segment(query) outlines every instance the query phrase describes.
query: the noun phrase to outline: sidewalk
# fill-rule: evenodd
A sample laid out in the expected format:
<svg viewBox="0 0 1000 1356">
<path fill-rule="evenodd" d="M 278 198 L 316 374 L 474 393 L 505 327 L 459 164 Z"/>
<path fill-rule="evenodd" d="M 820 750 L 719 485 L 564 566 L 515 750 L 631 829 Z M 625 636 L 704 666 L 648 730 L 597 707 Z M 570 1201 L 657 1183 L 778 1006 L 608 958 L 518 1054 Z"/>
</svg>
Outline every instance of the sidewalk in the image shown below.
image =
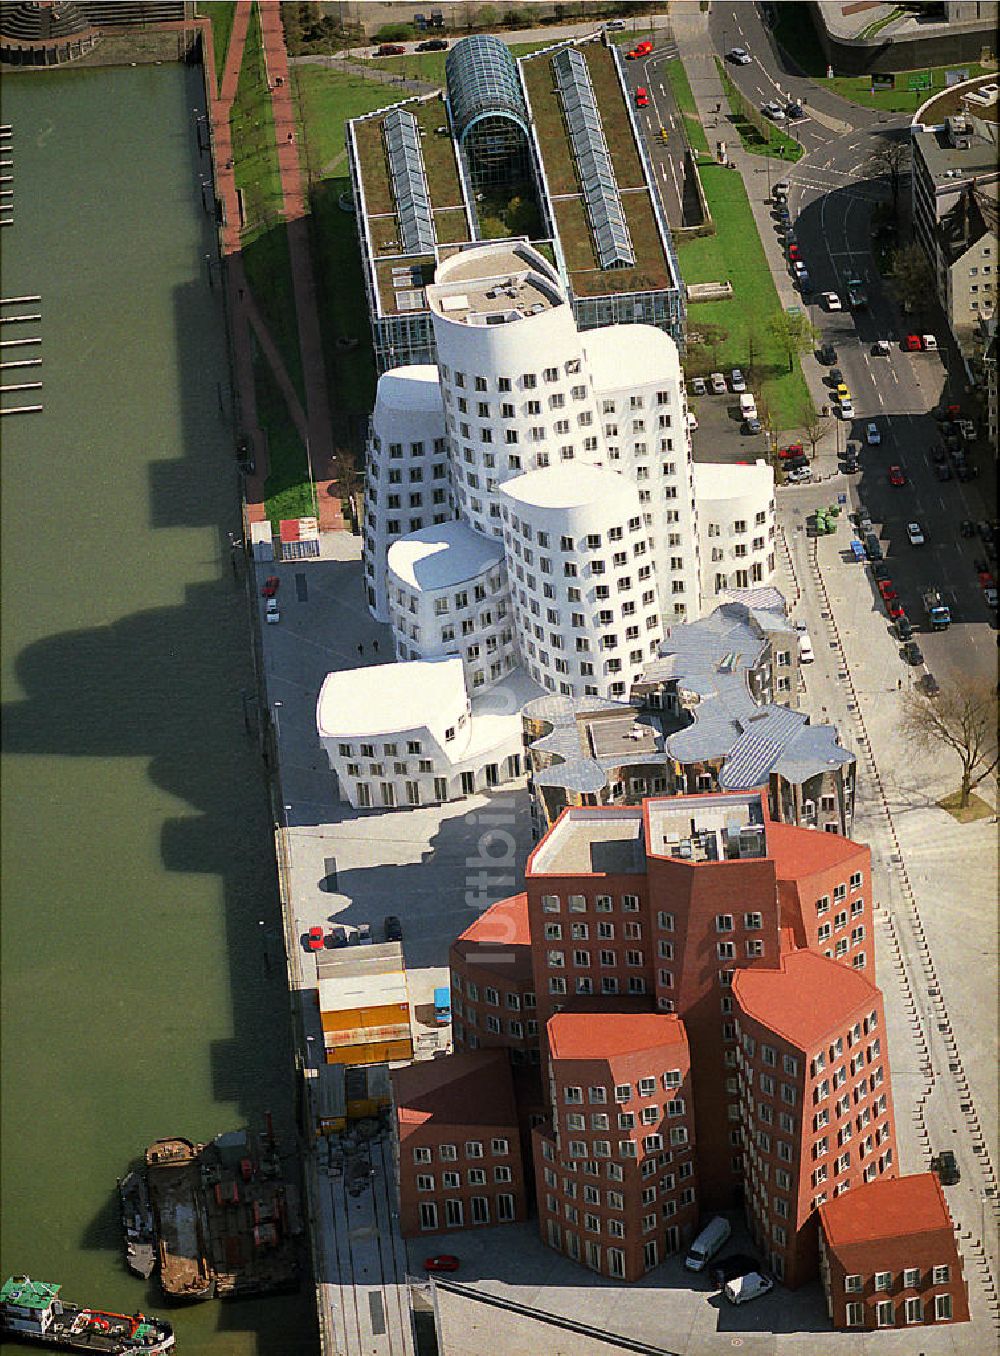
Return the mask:
<svg viewBox="0 0 1000 1356">
<path fill-rule="evenodd" d="M 803 307 L 801 295 L 794 288 L 771 212 L 772 204 L 768 191 L 768 166 L 761 157 L 749 154 L 743 149 L 737 132 L 728 119 L 729 107 L 714 59 L 715 54 L 708 28 L 708 15 L 686 4 L 676 11 L 672 20 L 674 38 L 687 74 L 699 116 L 710 140 L 725 139 L 729 161 L 742 177 L 763 248 L 782 308 Z M 823 370 L 811 354 L 801 358 L 802 373 L 816 410 L 830 403 L 830 394 L 823 383 Z M 818 442 L 813 465 L 817 475 L 828 476 L 837 470 L 837 429 L 832 429 Z M 794 167 L 773 159 L 770 170 L 771 184 L 786 178 Z M 801 430 L 790 430 L 777 433 L 779 441 L 801 440 Z"/>
</svg>

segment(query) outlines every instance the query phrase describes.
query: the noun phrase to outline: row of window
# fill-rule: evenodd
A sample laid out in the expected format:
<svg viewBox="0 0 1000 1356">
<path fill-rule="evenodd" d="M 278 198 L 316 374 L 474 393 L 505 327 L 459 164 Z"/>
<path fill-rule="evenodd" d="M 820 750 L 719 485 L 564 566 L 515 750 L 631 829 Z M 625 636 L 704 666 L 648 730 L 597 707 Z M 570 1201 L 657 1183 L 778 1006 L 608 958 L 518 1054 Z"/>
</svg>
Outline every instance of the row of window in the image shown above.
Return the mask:
<svg viewBox="0 0 1000 1356">
<path fill-rule="evenodd" d="M 435 1232 L 440 1228 L 438 1202 L 422 1201 L 419 1205 L 420 1229 L 426 1232 Z M 483 1196 L 473 1196 L 469 1202 L 471 1220 L 473 1224 L 485 1225 L 491 1223 L 490 1198 Z M 508 1193 L 497 1193 L 494 1202 L 497 1222 L 509 1222 L 516 1218 L 515 1197 Z M 445 1201 L 444 1223 L 446 1227 L 464 1227 L 464 1205 L 461 1199 L 450 1199 Z"/>
<path fill-rule="evenodd" d="M 615 1103 L 620 1105 L 629 1102 L 633 1097 L 648 1098 L 656 1096 L 659 1083 L 667 1091 L 681 1087 L 682 1075 L 680 1070 L 672 1069 L 657 1075 L 644 1076 L 635 1083 L 624 1083 L 615 1085 L 613 1095 Z M 582 1105 L 584 1101 L 583 1087 L 578 1085 L 568 1085 L 563 1088 L 563 1100 L 566 1105 Z M 601 1085 L 590 1085 L 587 1089 L 587 1101 L 592 1105 L 604 1105 L 608 1103 L 608 1089 Z"/>
<path fill-rule="evenodd" d="M 396 460 L 404 458 L 404 444 L 392 441 L 388 446 L 388 454 L 390 459 Z M 409 457 L 418 458 L 425 455 L 425 443 L 421 441 L 414 441 L 409 443 Z M 447 455 L 447 441 L 444 437 L 434 439 L 432 445 L 433 455 L 439 456 Z M 368 447 L 377 455 L 382 451 L 383 444 L 380 436 L 373 433 Z"/>
<path fill-rule="evenodd" d="M 535 994 L 529 990 L 520 995 L 512 992 L 505 993 L 505 1005 L 515 1011 L 522 1005 L 527 1009 L 534 1009 L 536 1005 Z M 484 986 L 482 992 L 483 1000 L 492 1006 L 500 1006 L 500 995 L 498 990 L 491 986 Z M 474 1002 L 480 1000 L 480 989 L 478 984 L 470 979 L 465 979 L 464 986 L 467 997 Z M 456 993 L 461 993 L 463 986 L 462 975 L 454 974 L 452 978 L 452 987 Z"/>
<path fill-rule="evenodd" d="M 471 1168 L 466 1170 L 466 1184 L 470 1186 L 484 1186 L 487 1182 L 487 1169 Z M 442 1190 L 461 1189 L 461 1174 L 456 1171 L 443 1171 L 441 1175 Z M 418 1191 L 431 1192 L 437 1190 L 435 1174 L 416 1174 L 416 1186 Z M 493 1167 L 493 1182 L 507 1184 L 512 1183 L 512 1168 L 505 1165 Z"/>
<path fill-rule="evenodd" d="M 458 1160 L 458 1145 L 453 1143 L 442 1143 L 436 1146 L 439 1159 L 443 1162 L 453 1162 Z M 492 1137 L 490 1144 L 491 1156 L 502 1157 L 510 1154 L 510 1141 L 504 1137 Z M 415 1146 L 412 1151 L 414 1164 L 423 1164 L 433 1162 L 434 1153 L 433 1146 Z M 484 1158 L 484 1141 L 472 1140 L 464 1143 L 465 1158 L 472 1160 Z"/>
<path fill-rule="evenodd" d="M 906 1267 L 901 1270 L 898 1281 L 899 1287 L 903 1289 L 919 1289 L 924 1287 L 924 1274 L 920 1267 Z M 893 1289 L 895 1280 L 893 1271 L 876 1271 L 871 1279 L 873 1288 L 877 1292 L 886 1292 Z M 950 1284 L 950 1265 L 938 1265 L 931 1268 L 927 1283 L 933 1286 Z M 865 1278 L 859 1274 L 846 1274 L 844 1280 L 844 1288 L 846 1293 L 860 1293 L 865 1287 Z"/>
<path fill-rule="evenodd" d="M 925 1323 L 924 1302 L 919 1296 L 906 1299 L 902 1307 L 903 1320 L 906 1324 Z M 952 1296 L 950 1292 L 933 1296 L 933 1321 L 947 1321 L 953 1318 Z M 879 1301 L 875 1307 L 877 1327 L 888 1327 L 897 1326 L 896 1309 L 892 1301 Z M 863 1327 L 865 1320 L 865 1309 L 862 1303 L 853 1301 L 846 1304 L 846 1322 L 848 1327 Z"/>
<path fill-rule="evenodd" d="M 670 1117 L 677 1117 L 685 1115 L 685 1099 L 675 1097 L 664 1104 L 652 1104 L 642 1107 L 639 1118 L 643 1124 L 657 1124 L 663 1115 Z M 587 1118 L 582 1112 L 566 1112 L 563 1118 L 568 1131 L 582 1132 L 587 1129 Z M 592 1112 L 589 1114 L 590 1130 L 595 1131 L 606 1131 L 610 1129 L 610 1115 L 606 1112 Z M 637 1121 L 635 1112 L 619 1112 L 617 1116 L 617 1129 L 630 1131 L 636 1128 Z"/>
</svg>

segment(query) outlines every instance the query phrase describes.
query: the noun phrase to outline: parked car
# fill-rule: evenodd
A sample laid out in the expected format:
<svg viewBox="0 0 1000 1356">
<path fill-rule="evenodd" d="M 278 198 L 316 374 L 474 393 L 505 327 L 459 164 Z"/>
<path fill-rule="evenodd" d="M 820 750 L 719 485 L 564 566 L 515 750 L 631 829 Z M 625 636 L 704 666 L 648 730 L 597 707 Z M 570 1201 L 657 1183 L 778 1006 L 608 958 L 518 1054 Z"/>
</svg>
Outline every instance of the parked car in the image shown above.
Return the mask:
<svg viewBox="0 0 1000 1356">
<path fill-rule="evenodd" d="M 324 947 L 324 931 L 322 925 L 316 925 L 309 928 L 305 938 L 305 945 L 307 950 L 312 952 L 321 951 Z"/>
<path fill-rule="evenodd" d="M 940 686 L 931 672 L 927 672 L 920 678 L 920 687 L 928 697 L 934 697 L 940 694 Z"/>
<path fill-rule="evenodd" d="M 890 345 L 888 339 L 879 339 L 874 342 L 871 351 L 873 355 L 882 356 L 888 356 L 890 352 Z"/>
<path fill-rule="evenodd" d="M 915 640 L 911 639 L 903 645 L 903 655 L 907 663 L 913 666 L 922 665 L 925 660 L 918 644 Z"/>
<path fill-rule="evenodd" d="M 855 456 L 845 455 L 842 462 L 842 469 L 845 474 L 855 474 L 859 473 L 861 468 L 859 460 Z"/>
<path fill-rule="evenodd" d="M 726 1298 L 735 1305 L 746 1303 L 765 1295 L 773 1289 L 774 1282 L 771 1277 L 756 1271 L 735 1279 L 726 1284 L 723 1291 Z"/>
<path fill-rule="evenodd" d="M 796 242 L 789 245 L 787 250 L 789 261 L 793 263 L 801 259 L 801 255 L 800 248 Z"/>
<path fill-rule="evenodd" d="M 444 39 L 429 39 L 417 45 L 415 50 L 418 52 L 431 51 L 440 51 L 447 50 L 449 46 L 448 40 Z"/>
<path fill-rule="evenodd" d="M 796 277 L 800 278 L 808 273 L 804 261 L 800 258 L 791 259 L 792 270 Z"/>
<path fill-rule="evenodd" d="M 960 525 L 960 535 L 964 538 L 974 538 L 977 534 L 977 528 L 975 523 L 971 520 L 963 520 Z"/>
<path fill-rule="evenodd" d="M 807 467 L 796 467 L 788 472 L 786 478 L 788 483 L 793 484 L 805 483 L 811 481 L 812 477 L 812 471 Z"/>
<path fill-rule="evenodd" d="M 269 597 L 266 602 L 265 621 L 269 624 L 276 624 L 280 622 L 280 614 L 277 599 L 273 597 Z"/>
<path fill-rule="evenodd" d="M 810 663 L 814 662 L 815 658 L 814 650 L 809 636 L 807 632 L 802 632 L 799 637 L 799 655 L 801 663 Z"/>
<path fill-rule="evenodd" d="M 936 1172 L 943 1185 L 956 1185 L 961 1179 L 961 1172 L 953 1151 L 947 1150 L 940 1153 L 931 1160 L 931 1171 Z"/>
<path fill-rule="evenodd" d="M 705 395 L 707 390 L 705 378 L 699 376 L 691 378 L 691 393 L 697 396 L 701 396 Z"/>
<path fill-rule="evenodd" d="M 922 347 L 920 336 L 915 334 L 906 335 L 902 342 L 902 347 L 904 351 L 913 352 L 920 352 Z"/>
<path fill-rule="evenodd" d="M 835 396 L 838 401 L 849 401 L 851 398 L 851 393 L 845 382 L 842 380 L 836 384 Z M 831 376 L 832 378 L 837 373 L 832 373 Z"/>
<path fill-rule="evenodd" d="M 872 572 L 873 576 L 877 582 L 884 581 L 890 579 L 890 573 L 888 565 L 883 560 L 876 560 L 872 565 Z"/>
<path fill-rule="evenodd" d="M 726 54 L 729 61 L 737 65 L 743 65 L 750 64 L 752 59 L 748 51 L 741 47 L 734 47 Z"/>
<path fill-rule="evenodd" d="M 827 378 L 829 384 L 836 388 L 844 385 L 846 390 L 844 375 L 841 369 L 835 366 L 830 371 Z"/>
<path fill-rule="evenodd" d="M 876 421 L 869 421 L 866 426 L 865 433 L 866 441 L 869 446 L 876 446 L 881 444 L 881 434 Z"/>
<path fill-rule="evenodd" d="M 898 599 L 893 599 L 886 602 L 886 609 L 889 617 L 894 622 L 906 616 L 905 609 L 902 604 Z"/>
<path fill-rule="evenodd" d="M 805 112 L 801 103 L 793 100 L 788 102 L 785 106 L 785 111 L 786 117 L 790 120 L 800 120 L 805 116 Z"/>
<path fill-rule="evenodd" d="M 983 588 L 983 595 L 984 601 L 989 609 L 996 611 L 998 607 L 998 592 L 995 586 L 988 586 Z"/>
<path fill-rule="evenodd" d="M 895 627 L 898 638 L 903 642 L 909 641 L 913 633 L 913 628 L 911 623 L 907 617 L 904 615 L 895 621 Z"/>
<path fill-rule="evenodd" d="M 888 475 L 889 483 L 894 487 L 904 487 L 907 483 L 907 478 L 902 468 L 898 465 L 894 465 L 889 468 Z"/>
<path fill-rule="evenodd" d="M 891 578 L 887 578 L 878 581 L 877 585 L 879 593 L 884 601 L 890 601 L 898 597 L 898 595 Z"/>
<path fill-rule="evenodd" d="M 423 1265 L 425 1270 L 432 1272 L 456 1272 L 460 1266 L 460 1261 L 456 1256 L 447 1254 L 440 1254 L 425 1259 Z"/>
<path fill-rule="evenodd" d="M 782 105 L 774 101 L 770 101 L 762 104 L 761 109 L 765 116 L 776 123 L 787 122 L 787 116 L 785 110 Z"/>
<path fill-rule="evenodd" d="M 280 586 L 280 577 L 273 575 L 267 577 L 261 591 L 262 596 L 266 598 L 274 598 Z"/>
<path fill-rule="evenodd" d="M 828 311 L 833 312 L 841 312 L 843 308 L 841 300 L 838 294 L 832 291 L 827 291 L 822 294 L 822 299 Z"/>
<path fill-rule="evenodd" d="M 804 447 L 802 443 L 794 443 L 779 449 L 779 459 L 785 460 L 804 456 Z"/>
<path fill-rule="evenodd" d="M 401 922 L 398 916 L 390 915 L 385 917 L 383 924 L 383 934 L 385 942 L 402 941 L 403 935 Z"/>
<path fill-rule="evenodd" d="M 907 524 L 907 533 L 911 546 L 917 547 L 925 544 L 925 537 L 922 529 L 919 523 L 914 521 Z"/>
<path fill-rule="evenodd" d="M 812 283 L 811 278 L 807 271 L 804 271 L 797 276 L 797 281 L 800 292 L 804 297 L 812 293 Z"/>
<path fill-rule="evenodd" d="M 734 393 L 744 393 L 746 390 L 746 382 L 741 370 L 737 368 L 732 370 L 731 375 L 731 388 Z"/>
<path fill-rule="evenodd" d="M 649 105 L 649 97 L 647 89 L 642 86 L 638 86 L 635 92 L 636 107 L 645 107 Z"/>
<path fill-rule="evenodd" d="M 772 196 L 776 202 L 787 199 L 790 188 L 790 180 L 781 180 L 774 184 L 772 191 Z"/>
<path fill-rule="evenodd" d="M 826 343 L 822 346 L 819 351 L 817 356 L 820 363 L 827 366 L 834 365 L 837 361 L 838 357 L 836 348 L 831 344 Z"/>
<path fill-rule="evenodd" d="M 742 431 L 745 435 L 750 436 L 759 435 L 762 431 L 762 426 L 760 420 L 754 416 L 750 416 L 744 420 L 742 427 Z"/>
<path fill-rule="evenodd" d="M 724 376 L 721 372 L 713 372 L 710 376 L 710 384 L 713 393 L 718 395 L 727 394 L 727 387 Z"/>
<path fill-rule="evenodd" d="M 855 413 L 852 400 L 849 398 L 841 401 L 839 408 L 840 415 L 843 420 L 852 420 Z"/>
<path fill-rule="evenodd" d="M 404 55 L 406 50 L 404 46 L 396 44 L 381 44 L 375 53 L 376 56 L 395 56 Z"/>
</svg>

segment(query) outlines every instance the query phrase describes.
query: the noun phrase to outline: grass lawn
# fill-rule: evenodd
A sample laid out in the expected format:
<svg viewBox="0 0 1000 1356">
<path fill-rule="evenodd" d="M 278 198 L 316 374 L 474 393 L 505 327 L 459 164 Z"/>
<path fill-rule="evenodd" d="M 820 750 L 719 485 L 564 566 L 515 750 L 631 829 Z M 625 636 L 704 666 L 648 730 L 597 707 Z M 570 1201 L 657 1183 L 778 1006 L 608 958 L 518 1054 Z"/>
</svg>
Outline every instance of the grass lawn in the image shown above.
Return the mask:
<svg viewBox="0 0 1000 1356">
<path fill-rule="evenodd" d="M 268 229 L 281 214 L 283 205 L 273 118 L 262 46 L 258 9 L 255 5 L 251 11 L 236 97 L 231 114 L 232 145 L 234 149 L 236 186 L 243 194 L 245 222 L 244 240 L 253 239 L 257 233 Z"/>
<path fill-rule="evenodd" d="M 685 283 L 730 280 L 735 291 L 732 300 L 688 305 L 688 329 L 697 333 L 702 326 L 720 328 L 719 344 L 704 359 L 704 366 L 741 367 L 749 375 L 753 387 L 763 395 L 772 410 L 776 427 L 785 430 L 799 427 L 813 407 L 798 364 L 789 373 L 786 355 L 767 331 L 768 320 L 781 312 L 781 305 L 766 260 L 741 176 L 724 167 L 710 164 L 701 168 L 703 186 L 716 226 L 716 236 L 677 240 L 677 254 Z M 752 365 L 748 359 L 751 337 L 755 351 Z M 694 365 L 703 366 L 698 355 Z"/>
<path fill-rule="evenodd" d="M 733 83 L 722 60 L 716 57 L 715 61 L 732 115 L 731 121 L 739 134 L 743 149 L 752 154 L 770 156 L 793 163 L 802 157 L 804 150 L 800 143 L 763 117 L 767 135 L 763 135 L 760 128 L 745 115 L 746 99 Z"/>
<path fill-rule="evenodd" d="M 313 65 L 297 65 L 291 68 L 300 132 L 300 143 L 304 143 L 310 179 L 320 179 L 331 173 L 344 174 L 347 160 L 344 137 L 345 121 L 395 102 L 397 95 L 392 89 L 367 80 L 357 75 Z"/>
<path fill-rule="evenodd" d="M 778 19 L 774 32 L 777 41 L 791 59 L 805 74 L 821 80 L 826 87 L 850 102 L 876 108 L 886 112 L 915 112 L 931 94 L 945 88 L 945 71 L 952 69 L 968 69 L 970 78 L 996 69 L 969 62 L 955 62 L 951 66 L 896 73 L 896 89 L 871 94 L 870 76 L 826 78 L 827 63 L 808 12 L 808 5 L 796 2 L 777 5 Z M 931 89 L 910 90 L 906 87 L 910 79 L 919 75 L 930 75 Z"/>
<path fill-rule="evenodd" d="M 301 400 L 305 401 L 304 385 L 298 338 L 297 318 L 286 226 L 282 220 L 243 245 L 242 255 L 248 281 L 252 292 Z"/>
<path fill-rule="evenodd" d="M 235 9 L 235 4 L 227 0 L 214 0 L 212 4 L 204 3 L 199 5 L 199 11 L 211 20 L 213 49 L 217 83 L 221 89 L 221 85 Z"/>
<path fill-rule="evenodd" d="M 254 368 L 259 423 L 267 434 L 270 466 L 265 486 L 265 509 L 276 532 L 280 519 L 312 515 L 317 512 L 309 478 L 306 452 L 288 412 L 286 405 L 265 358 L 255 350 Z"/>
<path fill-rule="evenodd" d="M 443 86 L 445 82 L 445 65 L 448 51 L 423 53 L 409 53 L 403 56 L 371 59 L 363 58 L 354 59 L 360 63 L 387 70 L 406 79 L 417 80 Z M 510 51 L 515 58 L 550 45 L 557 40 L 553 38 L 548 42 L 510 44 Z M 387 103 L 392 102 L 392 97 L 383 99 Z"/>
<path fill-rule="evenodd" d="M 936 803 L 960 823 L 966 823 L 990 817 L 995 813 L 995 809 L 973 791 L 970 796 L 969 806 L 962 808 L 960 804 L 961 798 L 961 791 L 956 791 Z"/>
<path fill-rule="evenodd" d="M 683 117 L 689 143 L 695 151 L 710 155 L 711 150 L 698 114 L 686 71 L 681 60 L 678 58 L 666 63 L 666 71 L 676 103 Z"/>
</svg>

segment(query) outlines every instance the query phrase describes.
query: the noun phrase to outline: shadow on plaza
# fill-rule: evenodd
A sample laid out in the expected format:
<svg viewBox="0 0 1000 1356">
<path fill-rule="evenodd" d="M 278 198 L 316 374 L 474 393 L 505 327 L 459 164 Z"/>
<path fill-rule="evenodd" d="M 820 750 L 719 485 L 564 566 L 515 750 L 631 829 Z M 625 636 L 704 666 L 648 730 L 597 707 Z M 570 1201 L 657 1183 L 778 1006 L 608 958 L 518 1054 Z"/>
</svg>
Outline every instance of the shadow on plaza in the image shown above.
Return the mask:
<svg viewBox="0 0 1000 1356">
<path fill-rule="evenodd" d="M 229 974 L 205 972 L 204 982 L 229 993 L 232 1035 L 215 1041 L 207 1030 L 192 1050 L 172 1049 L 166 1035 L 173 1017 L 146 1011 L 145 963 L 129 955 L 114 973 L 107 960 L 74 973 L 71 982 L 107 985 L 115 974 L 114 1011 L 136 1004 L 138 1035 L 148 1028 L 159 1056 L 131 1045 L 123 1067 L 134 1071 L 129 1095 L 160 1104 L 176 1089 L 177 1119 L 156 1127 L 155 1135 L 206 1136 L 243 1125 L 262 1129 L 265 1110 L 273 1111 L 276 1134 L 286 1150 L 295 1144 L 293 1061 L 272 830 L 263 762 L 244 724 L 242 692 L 254 693 L 244 574 L 231 566 L 228 534 L 241 531 L 221 296 L 202 276 L 174 292 L 176 383 L 172 413 L 180 422 L 181 458 L 167 461 L 150 458 L 147 428 L 135 431 L 135 456 L 149 462 L 149 528 L 214 528 L 214 546 L 205 560 L 205 532 L 191 533 L 195 554 L 175 574 L 184 588 L 175 605 L 138 611 L 108 625 L 50 635 L 23 648 L 11 665 L 22 696 L 2 705 L 2 735 L 5 754 L 97 760 L 145 760 L 150 781 L 174 800 L 178 808 L 160 826 L 160 856 L 164 872 L 217 877 Z M 306 1284 L 299 1295 L 211 1308 L 218 1329 L 253 1333 L 258 1356 L 302 1356 L 316 1349 L 315 1314 Z M 150 950 L 178 970 L 206 968 L 203 958 L 189 952 L 180 887 L 176 916 L 150 911 Z M 190 127 L 192 196 L 197 205 L 207 162 L 198 152 L 191 109 L 204 107 L 201 73 L 192 67 L 179 88 L 182 125 Z M 114 1175 L 105 1200 L 80 1233 L 83 1248 L 120 1250 L 122 1244 Z M 185 1083 L 206 1059 L 218 1112 L 209 1126 L 185 1122 Z M 105 866 L 109 892 L 140 908 L 143 866 L 109 857 Z M 146 1144 L 120 1145 L 110 1129 L 121 1176 Z M 106 532 L 108 552 L 115 551 L 113 514 L 91 519 L 87 529 Z M 205 216 L 199 257 L 215 254 L 215 230 Z M 148 561 L 130 566 L 155 571 L 160 543 L 153 530 Z M 162 1309 L 164 1299 L 153 1279 L 145 1305 Z M 109 1017 L 108 1042 L 124 1041 L 116 1017 Z M 142 336 L 123 336 L 123 349 L 141 348 Z M 204 935 L 204 917 L 192 918 L 191 935 Z M 94 854 L 110 853 L 110 841 L 93 845 Z M 53 900 L 53 909 L 72 909 L 76 902 Z M 218 908 L 210 893 L 204 907 Z"/>
</svg>

